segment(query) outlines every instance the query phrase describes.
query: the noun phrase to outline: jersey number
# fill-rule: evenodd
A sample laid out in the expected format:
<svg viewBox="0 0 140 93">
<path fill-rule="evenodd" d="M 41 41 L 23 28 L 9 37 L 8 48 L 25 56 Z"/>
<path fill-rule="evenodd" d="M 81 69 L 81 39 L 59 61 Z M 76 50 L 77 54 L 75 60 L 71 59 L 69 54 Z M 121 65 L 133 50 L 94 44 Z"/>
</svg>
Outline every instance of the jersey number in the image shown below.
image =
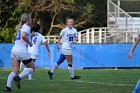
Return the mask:
<svg viewBox="0 0 140 93">
<path fill-rule="evenodd" d="M 73 41 L 73 37 L 69 37 L 69 41 Z"/>
<path fill-rule="evenodd" d="M 36 44 L 37 38 L 38 37 L 33 37 L 32 43 L 35 44 Z"/>
<path fill-rule="evenodd" d="M 21 35 L 21 31 L 19 29 L 18 32 L 16 34 L 16 40 L 20 40 Z"/>
</svg>

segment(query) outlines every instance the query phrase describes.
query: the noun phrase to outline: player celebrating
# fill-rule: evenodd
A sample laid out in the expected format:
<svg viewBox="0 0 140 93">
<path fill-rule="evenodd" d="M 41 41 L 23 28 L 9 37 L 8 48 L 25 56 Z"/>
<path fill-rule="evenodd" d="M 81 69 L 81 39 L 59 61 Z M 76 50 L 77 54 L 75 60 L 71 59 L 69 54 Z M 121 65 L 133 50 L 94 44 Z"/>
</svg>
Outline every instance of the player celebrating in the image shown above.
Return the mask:
<svg viewBox="0 0 140 93">
<path fill-rule="evenodd" d="M 76 76 L 74 73 L 72 66 L 72 44 L 74 40 L 77 40 L 77 31 L 73 26 L 73 19 L 69 18 L 66 20 L 67 26 L 67 27 L 62 30 L 59 37 L 57 45 L 58 52 L 60 48 L 60 46 L 59 48 L 61 38 L 63 37 L 65 41 L 64 42 L 62 45 L 62 49 L 61 54 L 59 59 L 54 65 L 50 71 L 48 71 L 48 72 L 49 77 L 52 81 L 53 73 L 64 60 L 67 59 L 68 63 L 68 69 L 71 76 L 72 81 L 74 79 L 78 79 L 82 76 Z"/>
<path fill-rule="evenodd" d="M 130 59 L 133 57 L 133 53 L 137 45 L 140 40 L 140 34 L 136 39 L 133 45 L 132 46 L 132 47 L 128 55 L 128 59 L 129 57 Z M 133 93 L 138 93 L 138 92 L 140 89 L 140 78 L 137 82 L 137 83 L 133 91 Z"/>
<path fill-rule="evenodd" d="M 12 82 L 14 78 L 17 88 L 21 89 L 20 88 L 20 82 L 21 78 L 22 78 L 29 74 L 29 73 L 33 73 L 34 68 L 35 70 L 34 62 L 31 61 L 33 60 L 29 57 L 31 56 L 29 55 L 27 46 L 30 45 L 28 46 L 32 46 L 32 44 L 29 39 L 30 39 L 30 29 L 29 25 L 30 26 L 32 22 L 32 20 L 29 14 L 25 13 L 24 12 L 21 16 L 21 26 L 19 26 L 18 31 L 16 35 L 16 38 L 15 43 L 11 51 L 12 65 L 12 71 L 9 75 L 7 80 L 7 84 L 5 90 L 3 91 L 11 91 L 12 83 Z M 16 76 L 18 73 L 20 68 L 21 60 L 23 63 L 27 68 L 27 69 L 22 71 L 19 75 L 20 76 Z"/>
<path fill-rule="evenodd" d="M 50 49 L 49 49 L 47 41 L 42 34 L 39 33 L 40 27 L 40 25 L 39 24 L 35 24 L 32 28 L 31 30 L 33 31 L 32 34 L 33 37 L 32 37 L 31 41 L 33 45 L 32 47 L 28 46 L 28 52 L 30 53 L 31 57 L 35 63 L 36 58 L 37 60 L 38 53 L 38 49 L 41 44 L 44 44 L 48 51 L 48 55 L 50 59 Z M 29 74 L 28 76 L 30 81 L 32 78 L 32 74 Z"/>
</svg>

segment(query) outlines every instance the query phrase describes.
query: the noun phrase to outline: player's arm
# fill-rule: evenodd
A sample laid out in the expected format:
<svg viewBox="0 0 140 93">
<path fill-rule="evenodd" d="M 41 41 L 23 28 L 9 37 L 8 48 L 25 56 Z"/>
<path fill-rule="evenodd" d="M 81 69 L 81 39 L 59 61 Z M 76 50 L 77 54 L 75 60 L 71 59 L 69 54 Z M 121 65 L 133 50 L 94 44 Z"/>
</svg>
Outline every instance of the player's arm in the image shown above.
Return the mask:
<svg viewBox="0 0 140 93">
<path fill-rule="evenodd" d="M 59 36 L 57 44 L 57 48 L 59 52 L 60 49 L 60 43 L 62 36 Z"/>
<path fill-rule="evenodd" d="M 137 45 L 140 40 L 140 36 L 139 35 L 136 39 L 136 40 L 132 46 L 128 55 L 128 58 L 132 58 L 133 54 L 134 51 Z"/>
<path fill-rule="evenodd" d="M 59 36 L 58 40 L 57 45 L 60 45 L 60 43 L 62 36 Z"/>
<path fill-rule="evenodd" d="M 22 34 L 22 39 L 30 45 L 28 46 L 32 46 L 32 44 L 27 37 L 27 33 L 23 31 Z"/>
<path fill-rule="evenodd" d="M 50 51 L 47 41 L 45 41 L 44 44 L 47 49 L 48 53 L 48 57 L 50 58 Z"/>
<path fill-rule="evenodd" d="M 77 43 L 78 41 L 78 36 L 75 36 L 74 39 L 73 43 Z"/>
<path fill-rule="evenodd" d="M 78 34 L 76 29 L 75 28 L 76 31 L 74 39 L 74 43 L 77 43 L 78 41 Z"/>
</svg>

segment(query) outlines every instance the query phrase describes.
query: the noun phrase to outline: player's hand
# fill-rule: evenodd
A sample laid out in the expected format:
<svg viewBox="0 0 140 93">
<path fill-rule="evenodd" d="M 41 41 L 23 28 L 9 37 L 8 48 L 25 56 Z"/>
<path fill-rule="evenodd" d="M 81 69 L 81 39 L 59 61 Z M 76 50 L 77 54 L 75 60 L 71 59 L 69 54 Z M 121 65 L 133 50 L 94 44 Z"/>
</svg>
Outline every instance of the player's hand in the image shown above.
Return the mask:
<svg viewBox="0 0 140 93">
<path fill-rule="evenodd" d="M 128 58 L 131 59 L 133 55 L 133 53 L 131 51 L 128 55 Z"/>
</svg>

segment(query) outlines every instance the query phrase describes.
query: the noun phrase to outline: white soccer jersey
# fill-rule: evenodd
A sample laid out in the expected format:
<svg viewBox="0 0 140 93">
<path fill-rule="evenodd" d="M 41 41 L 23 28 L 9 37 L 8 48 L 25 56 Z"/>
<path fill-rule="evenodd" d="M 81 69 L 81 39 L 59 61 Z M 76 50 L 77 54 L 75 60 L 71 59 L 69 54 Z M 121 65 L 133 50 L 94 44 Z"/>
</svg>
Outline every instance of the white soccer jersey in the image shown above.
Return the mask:
<svg viewBox="0 0 140 93">
<path fill-rule="evenodd" d="M 74 39 L 77 35 L 77 30 L 74 28 L 70 29 L 67 27 L 63 29 L 62 30 L 60 34 L 60 37 L 61 35 L 64 39 L 64 43 L 62 44 L 62 48 L 67 49 L 72 49 L 72 44 L 74 40 Z"/>
<path fill-rule="evenodd" d="M 28 39 L 30 39 L 30 27 L 28 25 L 24 24 L 21 29 L 19 29 L 16 35 L 15 43 L 12 49 L 12 51 L 20 52 L 24 53 L 28 53 L 28 48 L 27 50 L 28 44 L 29 43 L 27 43 L 23 40 L 21 36 L 22 32 L 26 32 L 27 34 Z"/>
<path fill-rule="evenodd" d="M 45 40 L 44 36 L 37 32 L 35 32 L 35 36 L 33 36 L 31 40 L 33 45 L 32 47 L 28 46 L 28 51 L 31 55 L 32 54 L 38 55 L 38 49 L 41 43 L 44 44 L 42 43 L 46 42 L 46 38 Z"/>
</svg>

